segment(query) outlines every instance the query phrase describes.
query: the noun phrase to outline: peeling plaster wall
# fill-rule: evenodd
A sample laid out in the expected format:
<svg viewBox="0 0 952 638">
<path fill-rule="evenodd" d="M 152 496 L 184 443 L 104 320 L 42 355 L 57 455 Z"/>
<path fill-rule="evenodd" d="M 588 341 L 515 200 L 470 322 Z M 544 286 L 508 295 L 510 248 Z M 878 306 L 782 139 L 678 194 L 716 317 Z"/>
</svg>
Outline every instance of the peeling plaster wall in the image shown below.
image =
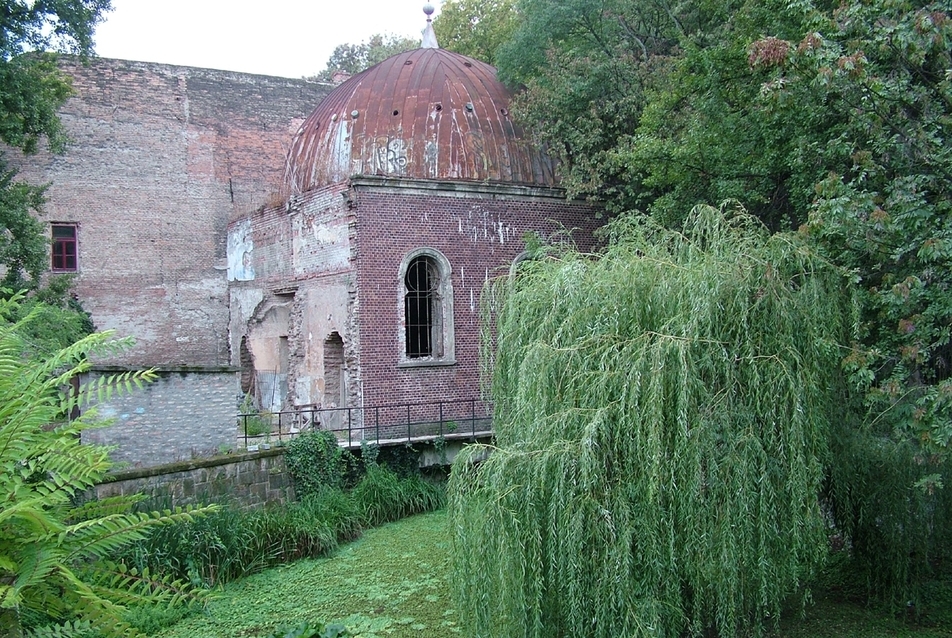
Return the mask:
<svg viewBox="0 0 952 638">
<path fill-rule="evenodd" d="M 250 255 L 248 268 L 254 271 L 254 278 L 232 283 L 230 334 L 233 364 L 238 365 L 240 338 L 247 336 L 259 380 L 276 369 L 279 339 L 287 336 L 288 364 L 281 407 L 327 407 L 341 403 L 338 397 L 332 402 L 325 395 L 324 343 L 333 332 L 340 335 L 344 344 L 344 385 L 350 404 L 357 405 L 360 389 L 356 325 L 352 315 L 355 296 L 355 267 L 353 247 L 354 219 L 347 202 L 348 192 L 345 185 L 336 185 L 299 196 L 281 206 L 256 212 L 234 221 L 229 227 L 229 246 Z M 279 305 L 286 309 L 284 323 L 266 320 L 267 314 Z M 250 253 L 243 247 L 254 244 Z"/>
<path fill-rule="evenodd" d="M 349 393 L 359 387 L 358 379 L 354 375 L 355 371 L 352 345 L 353 341 L 348 319 L 350 301 L 353 285 L 353 276 L 335 277 L 317 281 L 299 292 L 301 308 L 301 346 L 298 350 L 300 357 L 297 361 L 295 383 L 292 389 L 297 406 L 340 407 L 340 397 L 325 397 L 325 378 L 324 343 L 332 333 L 338 333 L 344 341 L 345 353 L 344 367 L 345 373 L 344 384 Z M 349 359 L 348 352 L 352 355 Z"/>
</svg>

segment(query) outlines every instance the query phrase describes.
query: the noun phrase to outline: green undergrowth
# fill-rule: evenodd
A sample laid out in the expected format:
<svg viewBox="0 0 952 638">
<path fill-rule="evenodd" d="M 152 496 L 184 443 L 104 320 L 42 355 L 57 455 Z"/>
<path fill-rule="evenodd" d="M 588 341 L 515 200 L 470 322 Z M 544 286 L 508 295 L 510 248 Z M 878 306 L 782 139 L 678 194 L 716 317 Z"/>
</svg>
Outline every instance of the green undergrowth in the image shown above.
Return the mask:
<svg viewBox="0 0 952 638">
<path fill-rule="evenodd" d="M 441 511 L 412 517 L 366 531 L 360 539 L 341 548 L 330 557 L 304 560 L 271 569 L 224 586 L 221 595 L 209 605 L 205 613 L 185 619 L 158 635 L 164 638 L 208 638 L 225 636 L 262 637 L 271 635 L 276 629 L 293 627 L 305 622 L 313 623 L 336 622 L 344 624 L 354 635 L 364 638 L 386 637 L 399 638 L 434 638 L 459 635 L 455 611 L 451 607 L 448 592 L 449 560 L 449 536 L 446 513 Z"/>
<path fill-rule="evenodd" d="M 300 501 L 251 510 L 228 506 L 195 520 L 164 526 L 130 547 L 118 559 L 130 567 L 166 575 L 201 588 L 215 588 L 269 568 L 307 558 L 326 556 L 344 543 L 354 540 L 370 528 L 409 516 L 442 508 L 445 503 L 445 488 L 443 483 L 422 477 L 419 473 L 402 477 L 386 467 L 370 463 L 352 489 L 324 486 L 307 491 Z M 126 621 L 143 632 L 151 634 L 178 621 L 187 611 L 141 607 L 128 610 Z"/>
<path fill-rule="evenodd" d="M 813 604 L 807 608 L 805 616 L 794 612 L 782 621 L 775 638 L 952 638 L 952 618 L 946 613 L 939 613 L 916 620 L 891 614 L 850 600 L 846 600 L 830 592 L 820 591 L 815 594 Z M 944 587 L 952 594 L 952 582 Z"/>
<path fill-rule="evenodd" d="M 266 637 L 281 628 L 292 628 L 301 624 L 342 623 L 356 636 L 363 638 L 443 638 L 468 635 L 457 624 L 457 614 L 447 590 L 450 577 L 450 551 L 448 519 L 444 510 L 403 519 L 366 532 L 360 540 L 344 546 L 327 558 L 304 560 L 269 570 L 223 587 L 221 595 L 209 605 L 205 613 L 188 618 L 157 635 L 161 638 Z M 787 611 L 775 638 L 952 638 L 952 614 L 941 615 L 943 599 L 952 603 L 952 582 L 932 590 L 934 612 L 927 611 L 921 625 L 909 618 L 897 617 L 842 598 L 836 591 L 817 590 L 802 616 L 799 609 Z"/>
</svg>

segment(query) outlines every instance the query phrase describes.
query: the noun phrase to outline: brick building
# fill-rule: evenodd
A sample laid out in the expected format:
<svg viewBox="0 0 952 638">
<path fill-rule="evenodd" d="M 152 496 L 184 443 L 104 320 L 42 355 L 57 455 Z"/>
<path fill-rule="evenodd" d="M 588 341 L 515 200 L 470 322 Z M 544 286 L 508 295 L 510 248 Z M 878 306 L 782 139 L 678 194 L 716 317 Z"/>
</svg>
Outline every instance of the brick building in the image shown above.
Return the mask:
<svg viewBox="0 0 952 638">
<path fill-rule="evenodd" d="M 114 455 L 119 461 L 146 465 L 204 454 L 235 443 L 235 414 L 239 389 L 228 343 L 227 225 L 231 219 L 273 201 L 282 187 L 286 154 L 292 134 L 331 87 L 298 80 L 148 63 L 93 58 L 87 66 L 65 57 L 62 69 L 72 77 L 75 92 L 59 113 L 72 144 L 63 155 L 9 156 L 24 178 L 35 183 L 49 183 L 44 216 L 55 239 L 52 270 L 76 274 L 75 290 L 97 327 L 135 338 L 135 345 L 122 353 L 98 360 L 97 372 L 156 367 L 161 378 L 144 392 L 101 406 L 103 415 L 115 418 L 116 426 L 93 433 L 99 442 L 120 445 Z"/>
<path fill-rule="evenodd" d="M 596 214 L 590 205 L 565 200 L 552 160 L 532 145 L 508 115 L 509 94 L 490 65 L 438 48 L 425 34 L 423 48 L 397 55 L 339 85 L 312 112 L 293 139 L 288 157 L 286 184 L 288 196 L 276 206 L 247 214 L 229 225 L 230 347 L 244 371 L 244 390 L 255 389 L 268 409 L 321 409 L 461 401 L 479 397 L 479 297 L 485 281 L 506 274 L 525 249 L 524 236 L 530 232 L 547 239 L 573 228 L 582 244 L 589 244 Z"/>
<path fill-rule="evenodd" d="M 524 251 L 527 232 L 549 239 L 571 228 L 580 244 L 590 244 L 596 213 L 589 205 L 565 200 L 552 160 L 532 146 L 508 114 L 509 94 L 487 64 L 437 48 L 429 26 L 423 48 L 400 54 L 334 87 L 303 81 L 156 64 L 97 59 L 86 66 L 66 60 L 76 91 L 60 114 L 73 143 L 64 155 L 21 158 L 21 173 L 30 181 L 51 183 L 46 214 L 53 238 L 52 269 L 76 273 L 78 296 L 98 327 L 135 337 L 135 347 L 97 363 L 97 373 L 150 366 L 160 370 L 160 380 L 142 392 L 99 406 L 115 425 L 90 435 L 95 441 L 119 446 L 115 458 L 133 465 L 149 465 L 203 455 L 234 445 L 240 397 L 251 393 L 262 408 L 274 411 L 423 403 L 478 399 L 479 297 L 486 280 L 505 274 Z"/>
</svg>

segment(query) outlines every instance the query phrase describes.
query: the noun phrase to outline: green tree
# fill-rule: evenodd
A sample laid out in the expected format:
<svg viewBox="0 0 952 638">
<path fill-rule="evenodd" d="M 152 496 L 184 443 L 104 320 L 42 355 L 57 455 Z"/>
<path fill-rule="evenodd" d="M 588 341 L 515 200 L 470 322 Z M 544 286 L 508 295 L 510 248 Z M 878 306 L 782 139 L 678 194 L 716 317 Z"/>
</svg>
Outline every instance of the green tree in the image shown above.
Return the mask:
<svg viewBox="0 0 952 638">
<path fill-rule="evenodd" d="M 615 26 L 664 3 L 626 1 L 553 5 L 527 0 L 519 5 L 525 20 L 511 43 L 512 59 L 501 56 L 500 69 L 529 86 L 519 111 L 562 158 L 569 192 L 601 196 L 616 213 L 642 212 L 675 229 L 695 204 L 734 198 L 776 232 L 800 227 L 829 260 L 852 271 L 862 290 L 856 309 L 861 329 L 841 365 L 867 401 L 859 407 L 862 427 L 839 432 L 829 470 L 830 504 L 866 583 L 894 600 L 914 598 L 916 584 L 951 552 L 952 503 L 943 484 L 948 479 L 952 436 L 952 296 L 949 126 L 952 119 L 951 3 L 902 1 L 714 2 L 682 3 L 656 13 L 666 46 L 645 47 Z M 617 59 L 652 60 L 642 67 L 612 68 L 611 49 Z"/>
<path fill-rule="evenodd" d="M 0 633 L 6 636 L 20 636 L 23 617 L 39 617 L 60 627 L 58 635 L 67 635 L 69 630 L 94 629 L 108 636 L 129 636 L 137 633 L 120 619 L 124 604 L 145 602 L 170 604 L 195 595 L 186 585 L 112 563 L 108 558 L 125 545 L 140 539 L 155 525 L 190 519 L 193 513 L 132 513 L 137 498 L 116 497 L 79 504 L 84 491 L 100 481 L 111 466 L 106 448 L 79 443 L 82 431 L 101 425 L 92 409 L 68 423 L 62 419 L 75 408 L 113 393 L 129 391 L 152 377 L 150 372 L 128 373 L 80 387 L 77 393 L 69 391 L 70 381 L 90 368 L 88 354 L 114 351 L 123 345 L 104 332 L 91 335 L 48 356 L 29 356 L 32 346 L 21 337 L 36 318 L 36 310 L 14 323 L 5 319 L 18 314 L 19 295 L 0 302 L 0 495 Z"/>
<path fill-rule="evenodd" d="M 46 140 L 51 151 L 61 152 L 67 140 L 56 112 L 71 93 L 69 78 L 59 72 L 54 51 L 87 55 L 92 52 L 94 29 L 111 6 L 110 0 L 53 0 L 41 2 L 23 2 L 19 0 L 1 0 L 0 5 L 0 141 L 27 154 L 36 152 L 42 139 Z M 48 253 L 45 229 L 35 217 L 42 209 L 44 187 L 16 180 L 16 172 L 10 169 L 0 153 L 0 263 L 6 270 L 2 286 L 18 290 L 35 283 L 47 265 Z"/>
<path fill-rule="evenodd" d="M 813 251 L 799 235 L 769 233 L 758 221 L 744 214 L 723 215 L 710 207 L 697 207 L 682 232 L 667 231 L 646 217 L 622 217 L 608 228 L 613 242 L 599 259 L 574 254 L 524 261 L 518 273 L 485 294 L 487 341 L 491 349 L 496 449 L 470 448 L 455 463 L 451 479 L 457 607 L 472 635 L 629 637 L 644 636 L 758 635 L 779 613 L 783 600 L 811 577 L 826 555 L 827 525 L 820 502 L 833 425 L 849 418 L 850 393 L 837 365 L 854 329 L 849 278 Z"/>
<path fill-rule="evenodd" d="M 317 74 L 306 79 L 317 81 L 329 82 L 333 80 L 335 74 L 343 72 L 350 75 L 354 75 L 381 62 L 394 55 L 420 47 L 420 39 L 402 37 L 391 34 L 375 34 L 366 41 L 359 44 L 341 44 L 336 47 L 329 58 L 324 69 Z"/>
<path fill-rule="evenodd" d="M 496 51 L 511 38 L 518 24 L 518 14 L 516 8 L 516 0 L 448 0 L 442 4 L 440 13 L 432 22 L 440 47 L 495 65 Z"/>
<path fill-rule="evenodd" d="M 498 49 L 497 59 L 500 77 L 508 84 L 527 89 L 515 100 L 512 111 L 562 162 L 563 184 L 572 196 L 595 196 L 614 211 L 632 208 L 632 194 L 640 188 L 631 170 L 613 160 L 613 150 L 634 133 L 647 99 L 647 93 L 658 77 L 665 75 L 685 34 L 701 32 L 714 19 L 712 9 L 702 13 L 690 2 L 673 4 L 663 0 L 571 0 L 556 3 L 543 0 L 521 0 L 518 5 L 519 21 L 511 39 Z"/>
</svg>

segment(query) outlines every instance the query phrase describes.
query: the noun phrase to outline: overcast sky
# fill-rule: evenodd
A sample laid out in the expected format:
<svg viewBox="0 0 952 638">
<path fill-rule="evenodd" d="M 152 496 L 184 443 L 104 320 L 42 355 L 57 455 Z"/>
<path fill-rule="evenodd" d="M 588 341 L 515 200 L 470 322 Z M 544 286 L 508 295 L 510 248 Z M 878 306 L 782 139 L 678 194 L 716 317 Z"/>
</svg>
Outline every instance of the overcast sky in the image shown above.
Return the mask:
<svg viewBox="0 0 952 638">
<path fill-rule="evenodd" d="M 96 31 L 96 53 L 103 57 L 201 67 L 296 78 L 314 74 L 323 68 L 334 47 L 344 43 L 361 43 L 377 32 L 419 38 L 427 19 L 422 10 L 424 0 L 113 0 L 114 9 Z M 439 0 L 430 0 L 439 10 Z"/>
</svg>

